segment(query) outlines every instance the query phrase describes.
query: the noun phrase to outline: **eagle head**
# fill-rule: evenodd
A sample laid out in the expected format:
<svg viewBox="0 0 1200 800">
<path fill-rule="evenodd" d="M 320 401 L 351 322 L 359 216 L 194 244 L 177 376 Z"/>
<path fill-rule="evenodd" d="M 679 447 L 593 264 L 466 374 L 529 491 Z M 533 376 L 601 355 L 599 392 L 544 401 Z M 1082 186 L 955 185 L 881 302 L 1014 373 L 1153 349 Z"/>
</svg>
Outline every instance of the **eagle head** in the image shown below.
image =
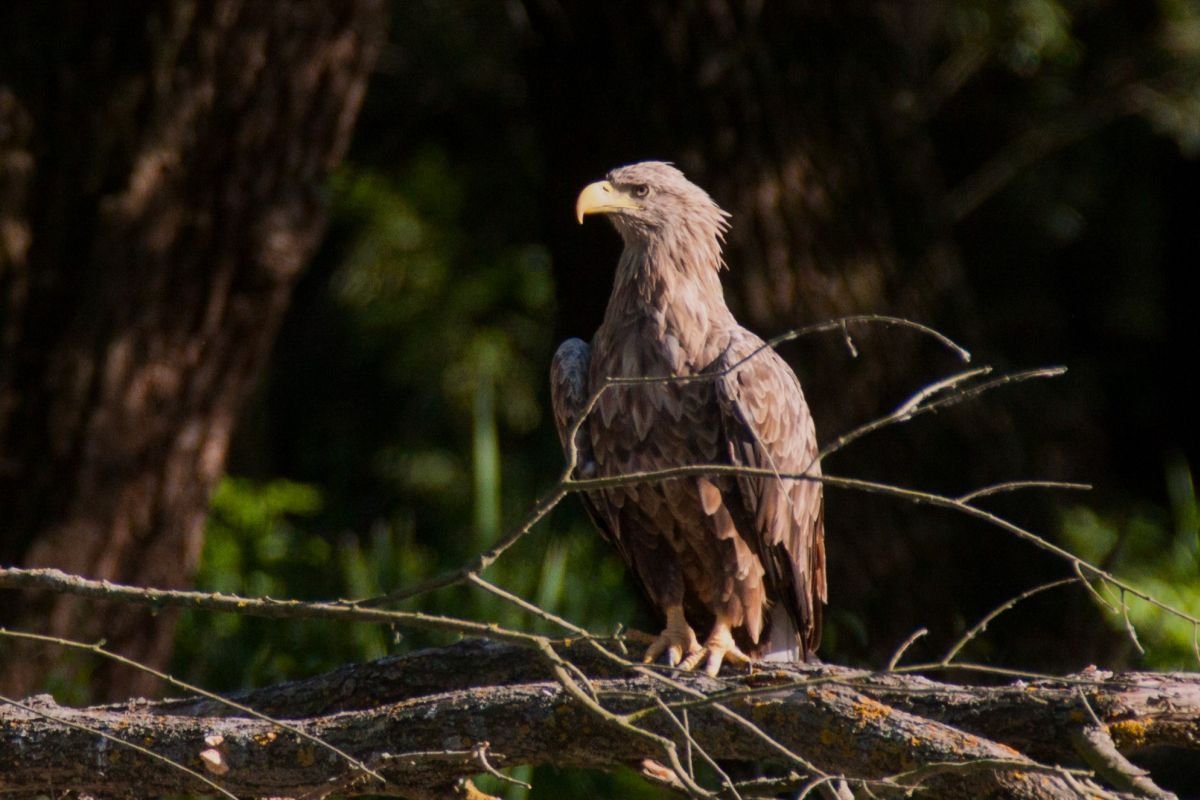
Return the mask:
<svg viewBox="0 0 1200 800">
<path fill-rule="evenodd" d="M 683 237 L 699 242 L 710 242 L 719 244 L 728 228 L 728 214 L 702 189 L 689 181 L 679 169 L 667 162 L 646 161 L 615 168 L 602 180 L 586 186 L 576 201 L 576 217 L 581 224 L 587 214 L 606 214 L 628 244 L 646 244 L 655 240 L 676 240 Z"/>
</svg>

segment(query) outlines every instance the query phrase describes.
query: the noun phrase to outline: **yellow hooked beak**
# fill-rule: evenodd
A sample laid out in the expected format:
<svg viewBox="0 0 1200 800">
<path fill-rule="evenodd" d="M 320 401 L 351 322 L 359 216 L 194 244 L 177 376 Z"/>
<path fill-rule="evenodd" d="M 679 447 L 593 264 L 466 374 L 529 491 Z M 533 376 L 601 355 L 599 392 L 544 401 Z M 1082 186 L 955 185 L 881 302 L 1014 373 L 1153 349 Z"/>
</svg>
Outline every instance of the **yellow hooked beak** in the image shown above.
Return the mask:
<svg viewBox="0 0 1200 800">
<path fill-rule="evenodd" d="M 622 209 L 631 209 L 636 210 L 642 208 L 630 196 L 614 187 L 608 180 L 593 183 L 585 187 L 578 197 L 576 204 L 576 214 L 578 222 L 582 224 L 585 215 L 597 213 L 609 213 Z"/>
</svg>

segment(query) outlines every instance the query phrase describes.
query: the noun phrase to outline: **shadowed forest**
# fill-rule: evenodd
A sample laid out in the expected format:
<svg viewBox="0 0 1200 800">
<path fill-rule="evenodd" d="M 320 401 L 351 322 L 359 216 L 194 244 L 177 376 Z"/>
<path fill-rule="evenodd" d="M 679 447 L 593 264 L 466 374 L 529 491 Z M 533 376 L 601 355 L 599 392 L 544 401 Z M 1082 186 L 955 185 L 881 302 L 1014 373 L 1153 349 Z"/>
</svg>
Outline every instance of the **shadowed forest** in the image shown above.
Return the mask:
<svg viewBox="0 0 1200 800">
<path fill-rule="evenodd" d="M 549 410 L 547 370 L 558 341 L 592 335 L 604 312 L 621 241 L 606 222 L 574 220 L 575 195 L 615 166 L 645 159 L 671 160 L 732 214 L 723 285 L 740 322 L 764 337 L 854 314 L 898 315 L 937 329 L 999 372 L 1064 365 L 1061 378 L 1020 382 L 859 439 L 825 461 L 826 472 L 954 496 L 1012 480 L 1080 482 L 1090 491 L 1011 491 L 980 503 L 1172 605 L 1200 616 L 1200 510 L 1192 474 L 1197 462 L 1195 273 L 1200 263 L 1200 6 L 1187 0 L 949 0 L 927 3 L 473 1 L 268 5 L 164 1 L 99 10 L 88 2 L 8 3 L 0 22 L 0 566 L 52 567 L 122 583 L 309 600 L 370 597 L 456 568 L 496 542 L 561 475 L 563 459 Z M 834 486 L 825 489 L 830 596 L 821 659 L 878 669 L 916 629 L 910 657 L 934 659 L 992 608 L 1035 586 L 1074 574 L 1064 561 L 975 519 Z M 433 631 L 127 608 L 0 589 L 0 626 L 95 641 L 216 692 L 260 686 L 456 639 Z M 1103 669 L 1196 670 L 1193 625 L 1134 599 L 1122 615 L 1075 585 L 1044 592 L 1009 611 L 967 646 L 972 662 L 1051 673 Z M 891 411 L 924 386 L 967 368 L 945 349 L 908 329 L 862 325 L 802 337 L 779 348 L 802 380 L 822 444 Z M 571 497 L 487 571 L 489 580 L 593 632 L 659 628 L 622 565 Z M 159 682 L 79 653 L 0 639 L 0 688 L 11 697 L 47 692 L 72 705 L 165 692 Z M 505 797 L 667 797 L 634 774 L 517 769 L 534 789 L 479 782 Z M 545 633 L 550 623 L 461 585 L 410 600 L 401 606 Z M 1200 773 L 1162 781 L 1200 796 Z"/>
</svg>

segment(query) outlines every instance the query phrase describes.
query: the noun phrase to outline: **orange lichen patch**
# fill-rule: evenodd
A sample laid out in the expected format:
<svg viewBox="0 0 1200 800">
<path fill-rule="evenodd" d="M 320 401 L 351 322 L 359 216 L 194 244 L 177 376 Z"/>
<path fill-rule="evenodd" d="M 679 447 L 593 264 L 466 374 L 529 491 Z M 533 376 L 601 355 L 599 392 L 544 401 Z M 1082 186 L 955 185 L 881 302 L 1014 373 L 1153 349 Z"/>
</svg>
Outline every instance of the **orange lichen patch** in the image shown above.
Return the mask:
<svg viewBox="0 0 1200 800">
<path fill-rule="evenodd" d="M 313 766 L 316 760 L 316 755 L 314 747 L 304 746 L 298 747 L 296 758 L 298 765 L 305 768 Z"/>
<path fill-rule="evenodd" d="M 1072 722 L 1077 722 L 1082 723 L 1088 718 L 1082 710 L 1076 709 L 1070 712 L 1069 716 Z"/>
<path fill-rule="evenodd" d="M 1148 726 L 1144 721 L 1134 719 L 1111 722 L 1107 727 L 1115 742 L 1119 748 L 1129 746 L 1137 747 L 1144 744 L 1147 738 Z"/>
<path fill-rule="evenodd" d="M 914 749 L 918 748 L 923 744 L 923 740 L 918 737 L 914 736 L 910 736 L 908 742 L 909 746 Z"/>
<path fill-rule="evenodd" d="M 272 743 L 277 738 L 277 734 L 273 731 L 269 731 L 265 733 L 256 735 L 253 737 L 255 742 L 264 747 Z"/>
<path fill-rule="evenodd" d="M 855 701 L 853 705 L 853 711 L 857 719 L 857 726 L 861 728 L 871 722 L 889 717 L 892 712 L 891 708 L 872 699 L 863 697 Z"/>
</svg>

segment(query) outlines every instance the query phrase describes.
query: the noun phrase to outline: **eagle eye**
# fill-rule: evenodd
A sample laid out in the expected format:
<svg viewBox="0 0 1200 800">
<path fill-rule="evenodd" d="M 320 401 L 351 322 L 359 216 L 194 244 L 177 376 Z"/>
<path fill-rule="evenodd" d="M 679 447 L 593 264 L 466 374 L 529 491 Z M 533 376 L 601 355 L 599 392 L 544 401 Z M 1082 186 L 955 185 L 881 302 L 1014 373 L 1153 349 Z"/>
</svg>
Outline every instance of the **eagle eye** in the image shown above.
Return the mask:
<svg viewBox="0 0 1200 800">
<path fill-rule="evenodd" d="M 640 198 L 644 198 L 648 196 L 650 192 L 650 188 L 647 184 L 642 184 L 635 187 L 634 192 L 635 197 Z"/>
</svg>

